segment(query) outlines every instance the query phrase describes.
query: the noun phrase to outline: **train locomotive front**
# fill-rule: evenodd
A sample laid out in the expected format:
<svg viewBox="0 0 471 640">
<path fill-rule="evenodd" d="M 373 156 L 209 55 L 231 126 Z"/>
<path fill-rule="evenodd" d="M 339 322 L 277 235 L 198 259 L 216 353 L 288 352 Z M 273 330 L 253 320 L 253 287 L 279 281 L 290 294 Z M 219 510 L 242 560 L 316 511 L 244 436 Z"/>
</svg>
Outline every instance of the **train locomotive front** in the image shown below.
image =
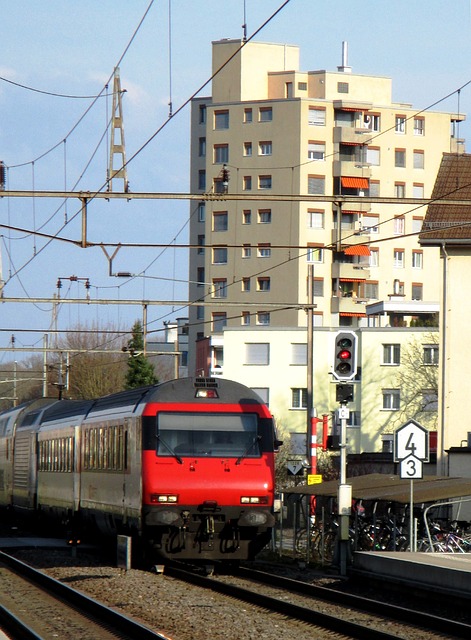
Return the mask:
<svg viewBox="0 0 471 640">
<path fill-rule="evenodd" d="M 274 455 L 278 445 L 272 417 L 267 407 L 255 393 L 243 385 L 228 380 L 200 379 L 174 380 L 158 386 L 152 394 L 147 395 L 142 415 L 142 517 L 143 537 L 153 557 L 211 561 L 222 560 L 238 561 L 253 558 L 269 542 L 274 521 Z"/>
</svg>

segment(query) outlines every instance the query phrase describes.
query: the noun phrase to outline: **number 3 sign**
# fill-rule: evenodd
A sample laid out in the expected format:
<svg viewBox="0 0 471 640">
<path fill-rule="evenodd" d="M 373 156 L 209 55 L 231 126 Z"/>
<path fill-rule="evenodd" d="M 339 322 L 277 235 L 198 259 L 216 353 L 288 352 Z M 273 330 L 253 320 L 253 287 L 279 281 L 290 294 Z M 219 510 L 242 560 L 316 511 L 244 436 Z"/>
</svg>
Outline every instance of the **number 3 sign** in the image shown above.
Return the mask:
<svg viewBox="0 0 471 640">
<path fill-rule="evenodd" d="M 422 478 L 422 462 L 429 462 L 429 431 L 416 422 L 412 419 L 395 431 L 394 448 L 394 462 L 400 462 L 401 478 Z"/>
</svg>

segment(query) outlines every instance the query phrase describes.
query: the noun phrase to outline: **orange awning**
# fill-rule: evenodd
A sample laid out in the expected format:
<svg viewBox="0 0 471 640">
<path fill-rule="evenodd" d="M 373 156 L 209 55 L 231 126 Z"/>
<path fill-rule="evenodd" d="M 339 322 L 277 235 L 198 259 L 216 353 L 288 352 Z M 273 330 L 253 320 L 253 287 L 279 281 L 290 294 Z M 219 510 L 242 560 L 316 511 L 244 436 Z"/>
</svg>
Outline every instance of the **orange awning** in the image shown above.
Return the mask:
<svg viewBox="0 0 471 640">
<path fill-rule="evenodd" d="M 341 182 L 343 187 L 350 188 L 364 189 L 368 189 L 369 185 L 369 182 L 367 178 L 359 177 L 341 177 Z"/>
<path fill-rule="evenodd" d="M 345 312 L 340 312 L 340 314 L 338 315 L 345 317 L 366 317 L 366 314 L 364 313 Z"/>
<path fill-rule="evenodd" d="M 352 245 L 348 247 L 344 250 L 345 255 L 366 256 L 370 256 L 371 252 L 368 246 L 359 244 L 357 245 Z"/>
<path fill-rule="evenodd" d="M 340 277 L 339 279 L 340 283 L 345 282 L 363 282 L 366 280 L 366 276 L 365 278 L 353 278 L 343 277 L 345 278 Z"/>
</svg>

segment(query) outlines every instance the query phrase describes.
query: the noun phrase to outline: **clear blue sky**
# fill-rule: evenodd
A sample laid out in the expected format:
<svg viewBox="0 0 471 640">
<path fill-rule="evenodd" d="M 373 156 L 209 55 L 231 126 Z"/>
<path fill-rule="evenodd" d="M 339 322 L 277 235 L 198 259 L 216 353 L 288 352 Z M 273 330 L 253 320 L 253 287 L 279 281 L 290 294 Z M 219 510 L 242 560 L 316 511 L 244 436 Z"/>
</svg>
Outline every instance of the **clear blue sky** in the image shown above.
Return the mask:
<svg viewBox="0 0 471 640">
<path fill-rule="evenodd" d="M 349 43 L 349 63 L 354 73 L 392 77 L 394 99 L 423 109 L 452 93 L 471 79 L 470 1 L 460 0 L 451 3 L 440 0 L 366 0 L 354 3 L 349 0 L 293 0 L 265 27 L 255 40 L 300 45 L 302 70 L 335 69 L 341 62 L 342 40 Z M 0 76 L 17 84 L 55 94 L 90 96 L 100 93 L 150 4 L 150 0 L 83 0 L 79 2 L 21 0 L 2 4 L 2 38 Z M 244 1 L 236 0 L 155 0 L 120 64 L 122 88 L 127 89 L 123 102 L 127 159 L 131 158 L 166 121 L 170 96 L 174 113 L 211 74 L 211 40 L 242 37 Z M 35 92 L 0 80 L 0 158 L 7 165 L 10 190 L 72 189 L 99 190 L 105 181 L 108 158 L 106 138 L 99 145 L 112 104 L 105 99 L 99 100 L 73 132 L 69 134 L 91 103 L 90 99 L 66 98 Z M 53 297 L 58 278 L 90 278 L 90 298 L 131 299 L 187 299 L 187 252 L 183 250 L 135 249 L 122 248 L 114 259 L 112 270 L 146 274 L 128 281 L 109 277 L 107 260 L 100 248 L 79 249 L 69 244 L 44 239 L 2 228 L 1 248 L 6 297 Z M 99 201 L 89 206 L 88 239 L 95 242 L 187 242 L 188 203 L 184 201 Z M 189 145 L 189 107 L 176 116 L 128 166 L 131 191 L 188 191 Z M 66 210 L 57 199 L 0 199 L 0 224 L 56 234 L 66 219 L 72 220 L 60 234 L 63 238 L 81 238 L 80 202 L 70 199 Z M 141 307 L 60 307 L 58 329 L 93 322 L 129 329 L 135 319 L 141 317 Z M 51 305 L 1 304 L 0 329 L 34 329 L 46 332 L 51 324 Z M 283 0 L 245 0 L 248 37 L 283 4 Z M 470 112 L 470 86 L 437 105 L 436 110 Z M 161 328 L 163 316 L 168 319 L 186 312 L 152 307 L 148 310 L 149 330 Z M 84 284 L 64 281 L 61 297 L 85 297 Z M 41 345 L 42 333 L 16 333 L 17 345 Z M 0 331 L 0 348 L 9 344 L 10 332 Z M 471 141 L 470 126 L 465 123 L 460 134 Z M 169 26 L 169 4 L 171 8 L 171 30 Z M 41 157 L 56 144 L 57 149 Z M 11 358 L 0 354 L 3 363 Z M 211 94 L 209 85 L 202 94 Z"/>
</svg>

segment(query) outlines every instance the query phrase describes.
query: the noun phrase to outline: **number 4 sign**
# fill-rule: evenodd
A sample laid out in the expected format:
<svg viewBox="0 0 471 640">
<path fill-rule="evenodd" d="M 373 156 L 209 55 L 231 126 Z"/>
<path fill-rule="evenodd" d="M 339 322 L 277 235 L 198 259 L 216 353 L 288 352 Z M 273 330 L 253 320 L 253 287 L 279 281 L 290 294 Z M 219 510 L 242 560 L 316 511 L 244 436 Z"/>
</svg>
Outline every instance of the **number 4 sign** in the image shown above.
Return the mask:
<svg viewBox="0 0 471 640">
<path fill-rule="evenodd" d="M 411 456 L 423 462 L 429 462 L 429 431 L 413 420 L 410 420 L 401 427 L 395 432 L 394 449 L 394 461 L 399 462 Z"/>
</svg>

